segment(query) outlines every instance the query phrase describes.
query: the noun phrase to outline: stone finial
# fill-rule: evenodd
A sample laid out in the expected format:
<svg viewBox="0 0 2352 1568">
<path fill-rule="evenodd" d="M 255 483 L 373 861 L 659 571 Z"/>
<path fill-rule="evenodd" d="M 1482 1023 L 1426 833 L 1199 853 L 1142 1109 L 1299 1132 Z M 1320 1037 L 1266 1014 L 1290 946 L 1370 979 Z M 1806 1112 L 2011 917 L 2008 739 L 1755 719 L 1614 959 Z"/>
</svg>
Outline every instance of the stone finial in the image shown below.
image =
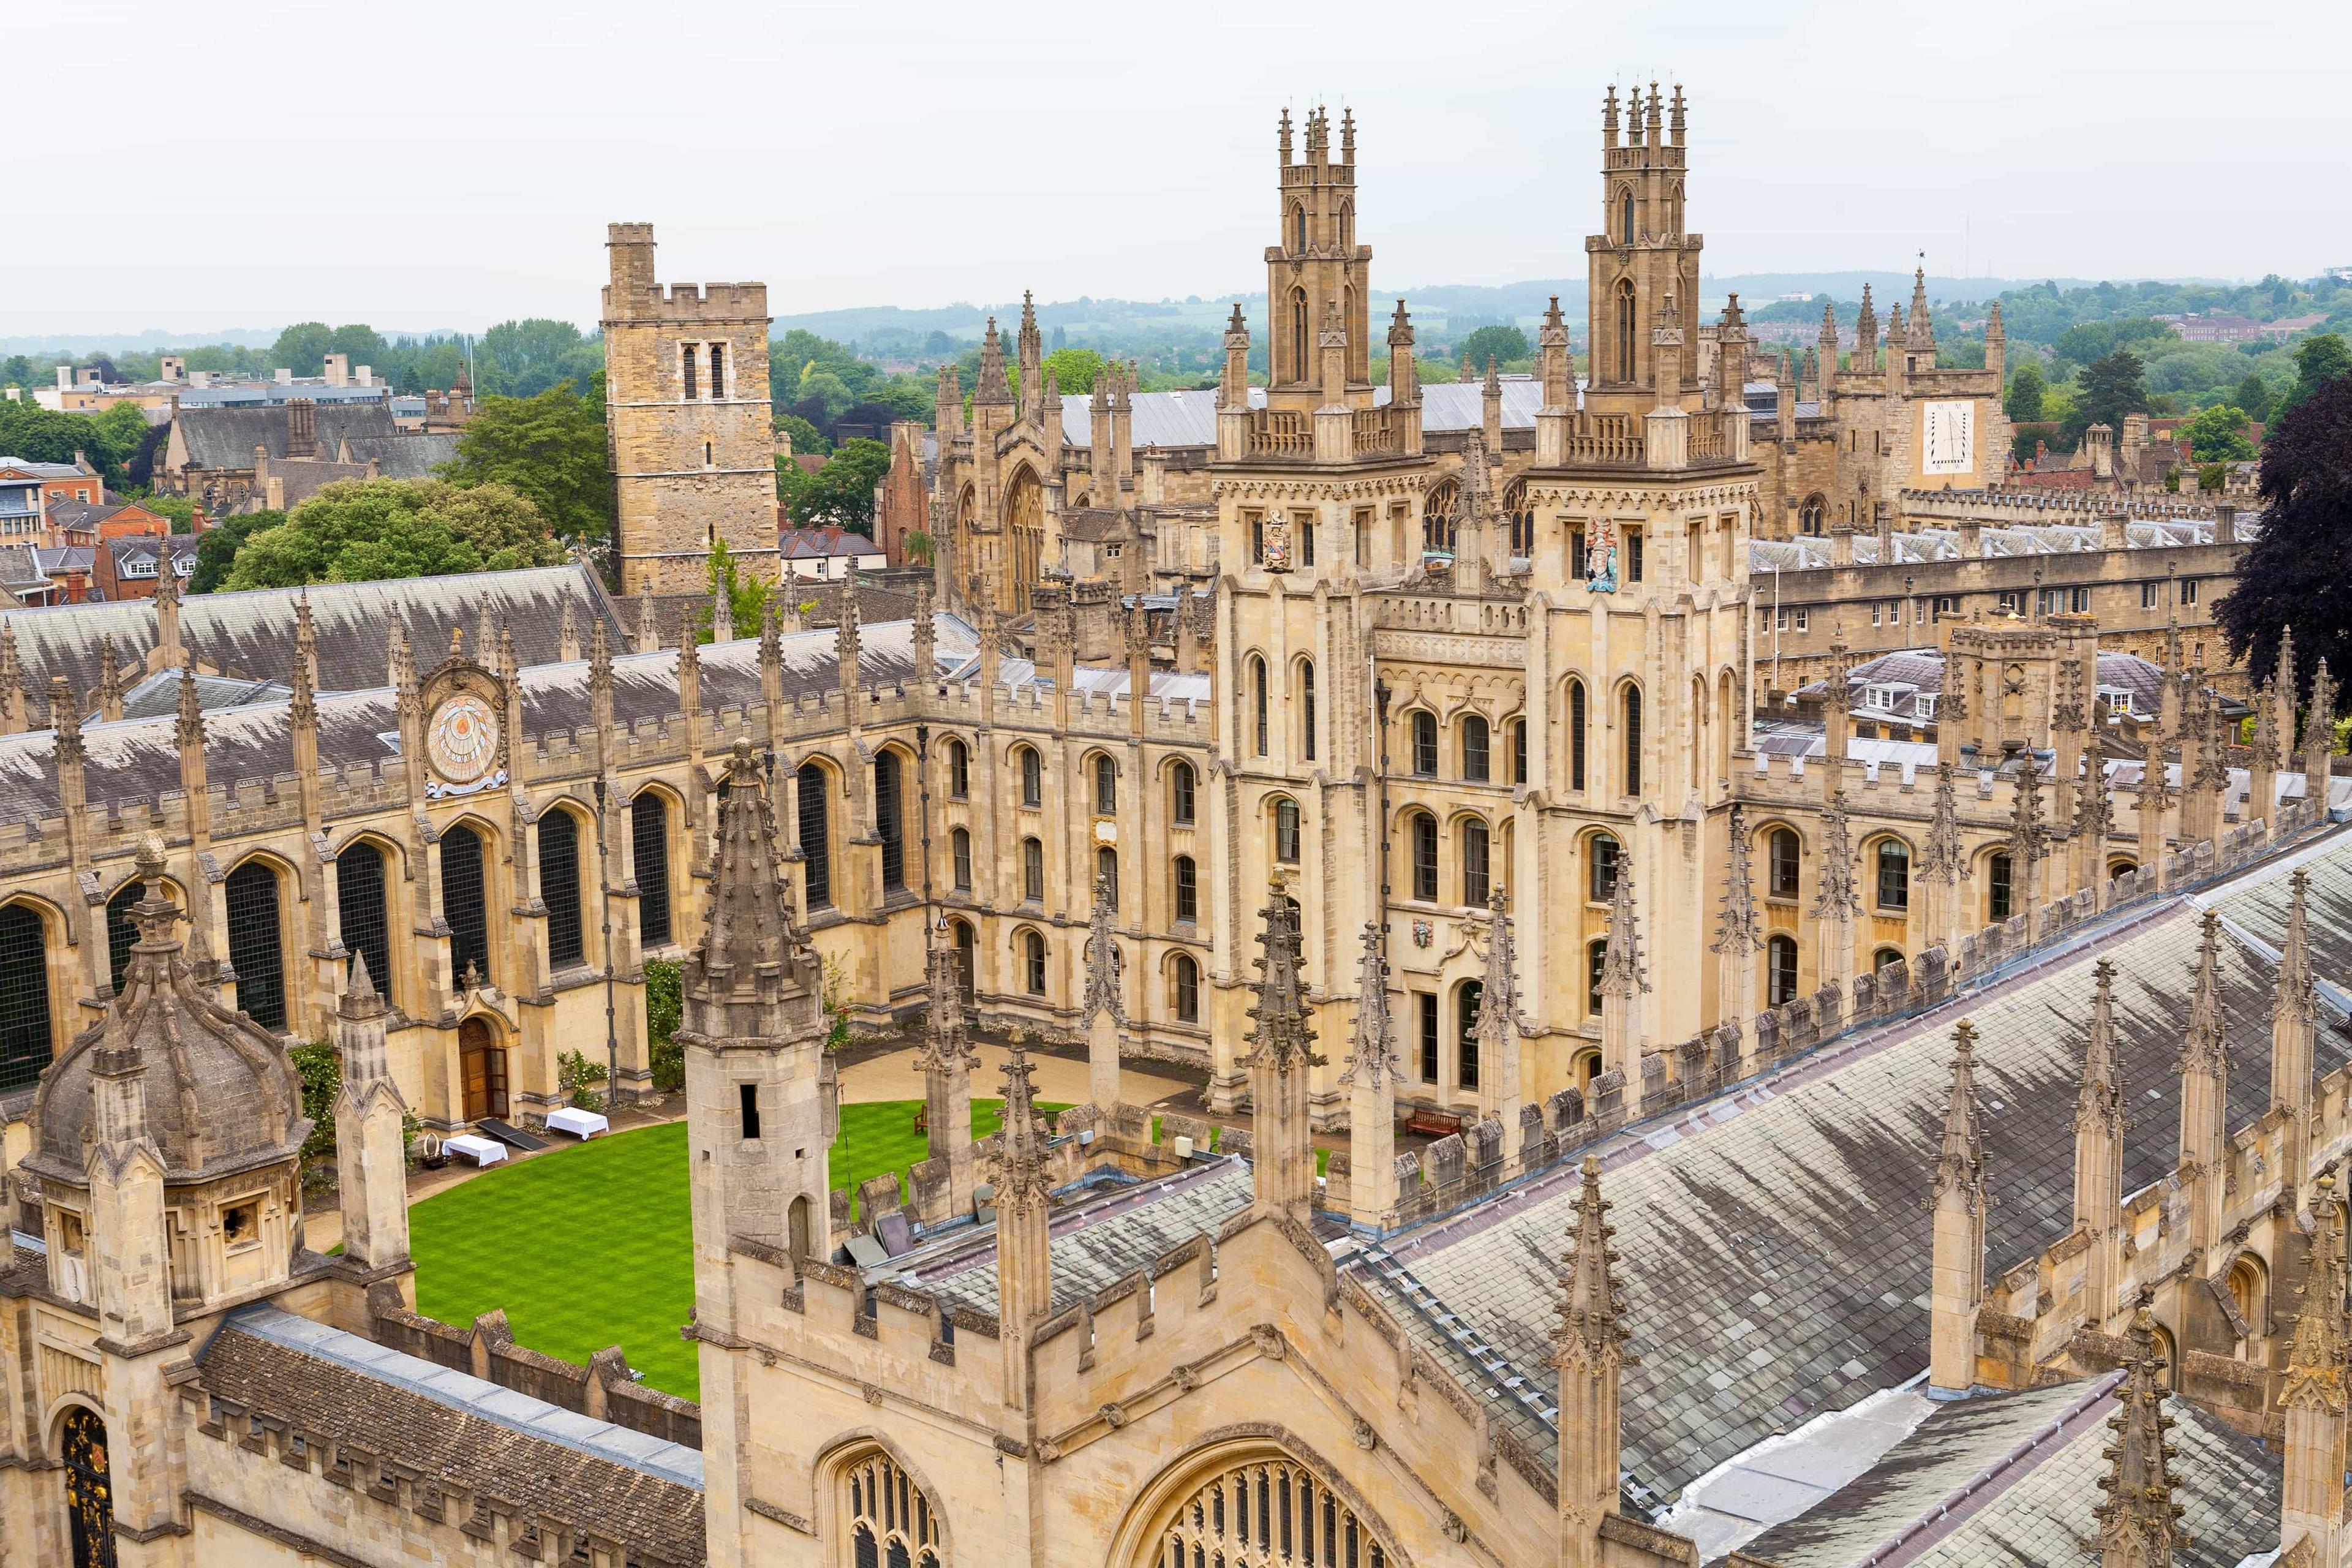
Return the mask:
<svg viewBox="0 0 2352 1568">
<path fill-rule="evenodd" d="M 567 600 L 563 605 L 559 632 L 559 657 L 562 662 L 577 661 L 582 656 L 582 647 L 577 615 L 572 604 Z"/>
<path fill-rule="evenodd" d="M 2043 812 L 2040 770 L 2036 759 L 2029 752 L 2022 760 L 2013 782 L 2012 818 L 2007 839 L 2007 847 L 2021 876 L 2033 864 L 2048 857 L 2050 832 Z"/>
<path fill-rule="evenodd" d="M 1937 1163 L 1934 1192 L 1938 1200 L 1958 1194 L 1980 1205 L 1984 1196 L 1981 1128 L 1974 1088 L 1974 1049 L 1977 1034 L 1970 1020 L 1963 1018 L 1954 1029 L 1955 1056 Z"/>
<path fill-rule="evenodd" d="M 2113 984 L 2116 968 L 2111 960 L 2100 959 L 2095 968 L 2095 996 L 2091 1022 L 2088 1028 L 2074 1124 L 2078 1131 L 2092 1131 L 2120 1138 L 2124 1128 L 2121 1065 L 2115 1034 Z"/>
<path fill-rule="evenodd" d="M 2352 1343 L 2347 1343 L 2344 1300 L 2346 1286 L 2342 1204 L 2336 1198 L 2333 1174 L 2320 1175 L 2312 1208 L 2315 1223 L 2305 1279 L 2296 1292 L 2301 1307 L 2288 1347 L 2286 1373 L 2278 1401 L 2282 1410 L 2303 1409 L 2341 1417 L 2347 1409 L 2347 1363 L 2352 1363 Z"/>
<path fill-rule="evenodd" d="M 1811 910 L 1815 918 L 1832 921 L 1846 920 L 1860 912 L 1862 906 L 1855 886 L 1850 820 L 1842 790 L 1833 790 L 1822 813 L 1817 896 Z"/>
<path fill-rule="evenodd" d="M 1045 1146 L 1036 1126 L 1031 1062 L 1017 1042 L 1010 1047 L 1004 1068 L 1002 1143 L 995 1173 L 996 1201 L 1000 1210 L 1019 1206 L 1025 1202 L 1043 1203 L 1049 1182 Z"/>
<path fill-rule="evenodd" d="M 960 1061 L 968 1065 L 977 1055 L 969 1030 L 960 958 L 952 943 L 935 941 L 927 952 L 927 1009 L 921 1066 L 925 1071 L 943 1071 Z"/>
<path fill-rule="evenodd" d="M 1940 763 L 1937 769 L 1936 790 L 1928 831 L 1923 844 L 1921 860 L 1922 874 L 1948 882 L 1956 882 L 1963 873 L 1965 852 L 1958 831 L 1957 806 L 1956 770 L 1950 763 Z"/>
<path fill-rule="evenodd" d="M 2129 1345 L 2123 1382 L 2116 1391 L 2117 1408 L 2106 1424 L 2116 1438 L 2104 1449 L 2111 1466 L 2097 1484 L 2107 1498 L 2093 1510 L 2098 1527 L 2091 1543 L 2099 1551 L 2101 1568 L 2169 1568 L 2191 1540 L 2178 1522 L 2184 1510 L 2174 1500 L 2168 1462 L 2175 1451 L 2165 1436 L 2175 1422 L 2162 1412 L 2169 1394 L 2162 1376 L 2168 1363 L 2158 1342 L 2158 1325 L 2146 1304 L 2138 1308 L 2126 1337 Z"/>
<path fill-rule="evenodd" d="M 641 588 L 636 605 L 635 651 L 642 654 L 658 651 L 661 645 L 659 629 L 653 595 L 649 586 Z"/>
<path fill-rule="evenodd" d="M 814 959 L 807 953 L 794 921 L 790 890 L 779 863 L 774 816 L 750 740 L 739 736 L 727 761 L 727 786 L 721 795 L 705 934 L 686 965 L 683 984 L 686 1029 L 700 1039 L 796 1038 L 824 1026 L 818 1004 Z"/>
<path fill-rule="evenodd" d="M 592 620 L 589 656 L 589 677 L 592 688 L 610 689 L 614 672 L 605 623 L 601 616 Z"/>
<path fill-rule="evenodd" d="M 1609 1245 L 1616 1231 L 1605 1219 L 1611 1206 L 1601 1196 L 1601 1163 L 1597 1156 L 1587 1154 L 1581 1165 L 1573 1238 L 1558 1278 L 1561 1293 L 1558 1320 L 1546 1365 L 1563 1371 L 1584 1373 L 1636 1363 L 1624 1349 L 1632 1337 L 1624 1323 L 1625 1305 L 1613 1266 L 1620 1255 Z"/>
<path fill-rule="evenodd" d="M 1314 1035 L 1306 997 L 1306 984 L 1299 970 L 1298 909 L 1276 883 L 1271 890 L 1267 905 L 1260 911 L 1263 928 L 1257 939 L 1263 951 L 1256 963 L 1259 973 L 1257 1003 L 1247 1013 L 1254 1022 L 1251 1051 L 1239 1061 L 1243 1067 L 1265 1064 L 1279 1076 L 1307 1067 L 1323 1065 L 1325 1058 L 1313 1054 Z"/>
<path fill-rule="evenodd" d="M 1650 992 L 1639 929 L 1632 866 L 1621 848 L 1608 922 L 1601 988 L 1603 994 L 1627 998 Z"/>
<path fill-rule="evenodd" d="M 1517 1073 L 1507 1068 L 1509 1054 L 1517 1052 L 1521 1021 L 1517 994 L 1514 925 L 1508 911 L 1508 894 L 1500 878 L 1490 878 L 1487 908 L 1487 950 L 1482 973 L 1482 984 L 1476 1029 L 1484 1066 L 1503 1084 L 1516 1084 Z"/>
<path fill-rule="evenodd" d="M 2273 995 L 2273 1017 L 2280 1022 L 2300 1025 L 2311 1016 L 2314 990 L 2307 915 L 2308 872 L 2299 866 L 2290 876 L 2290 905 L 2287 926 L 2282 943 Z"/>
<path fill-rule="evenodd" d="M 2113 813 L 2105 758 L 2103 727 L 2093 724 L 2085 742 L 2082 786 L 2075 804 L 2074 832 L 2087 838 L 2095 846 L 2103 846 L 2112 826 Z"/>
<path fill-rule="evenodd" d="M 974 405 L 1007 405 L 1013 403 L 1013 395 L 1005 370 L 1003 352 L 994 316 L 987 318 L 973 398 Z"/>
<path fill-rule="evenodd" d="M 2209 1074 L 2217 1078 L 2226 1071 L 2226 1023 L 2220 994 L 2219 962 L 2220 915 L 2209 907 L 2201 919 L 2200 953 L 2179 1067 L 2182 1074 Z"/>
<path fill-rule="evenodd" d="M 100 672 L 99 689 L 100 712 L 108 721 L 121 717 L 121 668 L 111 635 L 103 635 L 101 638 Z"/>
<path fill-rule="evenodd" d="M 732 596 L 727 586 L 723 584 L 714 589 L 712 595 L 712 639 L 714 643 L 733 641 L 736 634 L 733 614 Z"/>
<path fill-rule="evenodd" d="M 175 733 L 176 742 L 184 754 L 192 749 L 201 752 L 205 737 L 201 703 L 192 661 L 182 666 L 179 674 Z"/>
<path fill-rule="evenodd" d="M 79 763 L 85 759 L 79 712 L 69 686 L 62 675 L 51 677 L 49 695 L 50 726 L 55 735 L 55 749 L 59 759 Z"/>
<path fill-rule="evenodd" d="M 1119 956 L 1115 935 L 1116 911 L 1109 876 L 1103 874 L 1096 878 L 1086 952 L 1086 973 L 1080 1022 L 1082 1027 L 1091 1023 L 1097 1012 L 1108 1011 L 1115 1022 L 1125 1023 L 1119 990 Z"/>
<path fill-rule="evenodd" d="M 1360 1082 L 1375 1089 L 1384 1082 L 1402 1079 L 1388 999 L 1389 965 L 1384 953 L 1384 931 L 1378 921 L 1367 921 L 1360 938 L 1364 951 L 1360 962 L 1360 997 L 1349 1057 L 1339 1081 L 1346 1086 Z"/>
</svg>

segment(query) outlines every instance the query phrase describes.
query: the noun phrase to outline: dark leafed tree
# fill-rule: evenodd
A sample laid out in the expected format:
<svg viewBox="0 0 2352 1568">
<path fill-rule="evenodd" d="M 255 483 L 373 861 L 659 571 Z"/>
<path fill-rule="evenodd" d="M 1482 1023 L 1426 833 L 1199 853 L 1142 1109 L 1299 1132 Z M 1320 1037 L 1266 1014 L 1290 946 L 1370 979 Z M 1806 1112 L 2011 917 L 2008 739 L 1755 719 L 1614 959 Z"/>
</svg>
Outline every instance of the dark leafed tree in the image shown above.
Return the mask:
<svg viewBox="0 0 2352 1568">
<path fill-rule="evenodd" d="M 2233 658 L 2244 659 L 2257 686 L 2272 677 L 2281 631 L 2293 629 L 2299 697 L 2307 696 L 2312 668 L 2323 656 L 2333 672 L 2352 671 L 2352 374 L 2326 382 L 2273 425 L 2263 450 L 2258 479 L 2265 509 L 2260 533 L 2242 563 L 2236 588 L 2215 606 Z"/>
</svg>

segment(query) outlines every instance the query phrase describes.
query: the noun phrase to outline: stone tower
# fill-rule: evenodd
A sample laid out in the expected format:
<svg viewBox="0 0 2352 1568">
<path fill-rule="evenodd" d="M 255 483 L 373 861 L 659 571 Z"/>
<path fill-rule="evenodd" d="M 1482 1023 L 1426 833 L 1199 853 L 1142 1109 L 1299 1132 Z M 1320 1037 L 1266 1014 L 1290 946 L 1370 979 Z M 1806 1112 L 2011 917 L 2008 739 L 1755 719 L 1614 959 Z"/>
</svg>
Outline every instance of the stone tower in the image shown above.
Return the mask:
<svg viewBox="0 0 2352 1568">
<path fill-rule="evenodd" d="M 1355 240 L 1354 129 L 1351 113 L 1343 110 L 1338 156 L 1332 154 L 1328 112 L 1318 105 L 1306 118 L 1304 160 L 1295 161 L 1291 117 L 1286 109 L 1279 126 L 1280 229 L 1276 244 L 1267 247 L 1271 405 L 1310 410 L 1327 400 L 1321 339 L 1332 326 L 1345 333 L 1341 380 L 1349 390 L 1370 395 L 1368 270 L 1372 251 Z"/>
<path fill-rule="evenodd" d="M 1614 86 L 1604 99 L 1602 132 L 1604 231 L 1588 237 L 1589 325 L 1593 391 L 1602 395 L 1601 411 L 1640 413 L 1654 402 L 1673 402 L 1694 384 L 1699 321 L 1697 297 L 1702 237 L 1685 232 L 1685 103 L 1679 86 L 1666 106 L 1654 81 L 1645 104 L 1638 87 L 1629 95 L 1622 120 Z"/>
<path fill-rule="evenodd" d="M 771 581 L 778 573 L 774 450 L 769 396 L 767 295 L 762 283 L 660 284 L 656 279 L 652 225 L 617 222 L 607 226 L 611 279 L 603 293 L 609 456 L 616 487 L 616 549 L 621 591 L 688 592 L 707 586 L 706 560 L 712 542 L 723 539 L 746 571 Z"/>
</svg>

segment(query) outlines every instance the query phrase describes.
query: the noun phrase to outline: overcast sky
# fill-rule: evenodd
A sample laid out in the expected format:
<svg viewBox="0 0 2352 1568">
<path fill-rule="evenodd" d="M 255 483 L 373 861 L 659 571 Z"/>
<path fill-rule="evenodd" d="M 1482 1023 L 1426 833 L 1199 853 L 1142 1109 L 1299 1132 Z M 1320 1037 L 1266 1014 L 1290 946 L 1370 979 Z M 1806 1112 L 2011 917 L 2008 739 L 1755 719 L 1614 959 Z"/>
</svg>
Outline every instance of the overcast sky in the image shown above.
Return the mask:
<svg viewBox="0 0 2352 1568">
<path fill-rule="evenodd" d="M 0 254 L 0 335 L 268 326 L 310 317 L 413 331 L 539 314 L 593 321 L 608 219 L 655 221 L 665 279 L 765 279 L 776 314 L 873 303 L 1217 294 L 1263 288 L 1276 111 L 1325 100 L 1357 112 L 1363 237 L 1381 289 L 1580 274 L 1581 237 L 1595 226 L 1598 100 L 1611 79 L 1683 81 L 1690 97 L 1691 223 L 1706 236 L 1708 272 L 1906 268 L 1920 249 L 1938 275 L 2257 276 L 2352 262 L 2352 5 L 1980 0 L 1929 5 L 1780 0 L 1639 5 L 1449 3 L 982 3 L 608 5 L 578 0 L 206 0 L 202 4 L 76 0 L 11 7 L 6 30 L 16 120 L 0 150 L 13 217 Z"/>
</svg>

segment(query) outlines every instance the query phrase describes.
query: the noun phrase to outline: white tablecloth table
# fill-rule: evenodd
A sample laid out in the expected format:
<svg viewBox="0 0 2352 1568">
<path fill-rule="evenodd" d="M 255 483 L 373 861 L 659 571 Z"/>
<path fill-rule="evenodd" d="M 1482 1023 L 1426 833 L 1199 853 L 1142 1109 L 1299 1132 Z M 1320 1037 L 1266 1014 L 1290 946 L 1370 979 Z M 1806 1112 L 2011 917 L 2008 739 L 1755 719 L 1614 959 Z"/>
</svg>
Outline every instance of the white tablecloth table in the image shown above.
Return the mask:
<svg viewBox="0 0 2352 1568">
<path fill-rule="evenodd" d="M 490 1139 L 470 1135 L 456 1135 L 446 1139 L 443 1145 L 446 1151 L 467 1157 L 479 1167 L 504 1162 L 509 1152 L 505 1145 Z"/>
<path fill-rule="evenodd" d="M 568 1133 L 584 1140 L 596 1134 L 609 1132 L 609 1121 L 604 1115 L 584 1109 L 567 1107 L 551 1112 L 546 1119 L 546 1126 L 550 1131 Z"/>
</svg>

